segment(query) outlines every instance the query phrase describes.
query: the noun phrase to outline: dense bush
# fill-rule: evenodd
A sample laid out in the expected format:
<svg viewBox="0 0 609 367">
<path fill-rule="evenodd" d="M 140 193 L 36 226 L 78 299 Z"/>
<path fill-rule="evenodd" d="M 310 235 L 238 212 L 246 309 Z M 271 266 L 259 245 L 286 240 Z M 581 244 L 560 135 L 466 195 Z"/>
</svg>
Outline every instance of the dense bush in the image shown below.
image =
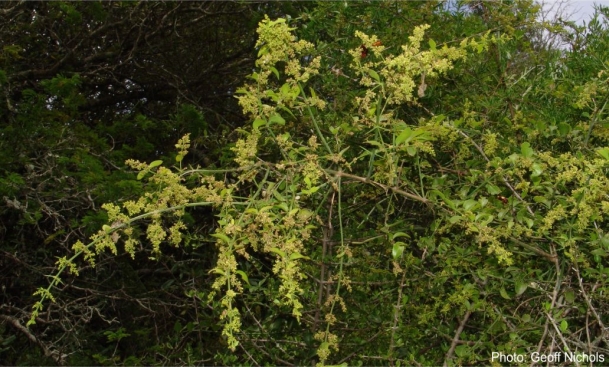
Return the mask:
<svg viewBox="0 0 609 367">
<path fill-rule="evenodd" d="M 248 123 L 234 134 L 234 142 L 218 146 L 211 161 L 190 160 L 196 140 L 190 133 L 177 140 L 175 152 L 134 157 L 125 163 L 138 174 L 120 186 L 134 190 L 126 200 L 109 200 L 91 227 L 102 226 L 92 237 L 74 239 L 71 254 L 60 257 L 49 287 L 40 287 L 30 322 L 35 333 L 53 305 L 96 271 L 113 271 L 125 284 L 119 291 L 105 290 L 99 276 L 90 302 L 135 302 L 152 314 L 173 306 L 162 318 L 95 329 L 109 346 L 91 355 L 102 364 L 183 363 L 247 364 L 454 365 L 506 362 L 495 357 L 510 356 L 517 362 L 532 363 L 537 354 L 573 353 L 578 363 L 603 362 L 607 351 L 606 259 L 609 249 L 606 220 L 609 208 L 607 111 L 606 10 L 601 9 L 588 28 L 591 32 L 536 21 L 539 7 L 527 0 L 501 3 L 467 2 L 460 8 L 443 8 L 441 3 L 321 3 L 296 17 L 265 18 L 258 24 L 255 69 L 235 94 Z M 78 100 L 79 77 L 57 78 L 44 83 L 62 98 L 66 107 Z M 536 42 L 544 32 L 558 32 L 577 41 L 570 50 L 555 49 Z M 94 306 L 95 317 L 82 314 L 78 322 L 114 324 Z M 201 117 L 196 107 L 186 106 L 172 118 Z M 149 344 L 144 351 L 130 349 L 120 341 L 130 338 Z M 172 299 L 160 303 L 148 289 L 154 283 Z M 138 318 L 142 311 L 130 306 L 125 317 Z M 169 335 L 150 333 L 160 322 Z M 137 274 L 140 270 L 153 273 L 153 282 Z M 164 265 L 149 271 L 149 261 Z M 45 101 L 30 105 L 44 111 Z M 83 186 L 100 183 L 94 178 Z"/>
</svg>

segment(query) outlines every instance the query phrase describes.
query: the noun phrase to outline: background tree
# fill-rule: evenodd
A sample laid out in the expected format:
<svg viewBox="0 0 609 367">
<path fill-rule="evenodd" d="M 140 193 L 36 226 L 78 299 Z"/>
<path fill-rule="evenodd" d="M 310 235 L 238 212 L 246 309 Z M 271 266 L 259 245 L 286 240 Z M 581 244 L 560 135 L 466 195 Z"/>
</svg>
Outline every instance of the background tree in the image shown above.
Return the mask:
<svg viewBox="0 0 609 367">
<path fill-rule="evenodd" d="M 192 135 L 191 161 L 214 165 L 226 158 L 225 147 L 231 139 L 229 133 L 243 122 L 232 94 L 252 67 L 255 55 L 253 32 L 263 13 L 290 13 L 290 4 L 240 4 L 232 2 L 189 2 L 157 3 L 135 2 L 34 3 L 21 1 L 2 3 L 0 34 L 4 43 L 0 55 L 1 120 L 0 131 L 0 222 L 2 277 L 2 318 L 3 362 L 8 363 L 56 363 L 99 364 L 107 357 L 122 359 L 145 349 L 131 363 L 157 363 L 155 355 L 176 348 L 183 351 L 187 346 L 174 330 L 178 316 L 184 309 L 179 279 L 205 282 L 206 274 L 196 263 L 209 261 L 204 248 L 199 251 L 196 260 L 181 250 L 151 263 L 144 253 L 135 263 L 108 256 L 85 280 L 65 282 L 66 297 L 44 315 L 38 329 L 27 331 L 23 327 L 32 300 L 30 296 L 60 255 L 69 252 L 74 240 L 86 240 L 107 218 L 99 209 L 102 203 L 129 199 L 142 193 L 142 185 L 124 164 L 126 158 L 157 159 L 172 154 L 174 141 L 188 130 Z M 112 333 L 121 328 L 138 339 L 124 352 Z M 191 221 L 200 223 L 193 236 L 212 223 L 208 212 L 192 213 Z M 176 338 L 170 346 L 160 341 L 170 334 Z M 198 344 L 214 334 L 198 337 Z M 51 359 L 35 359 L 40 353 Z M 32 342 L 41 348 L 30 348 Z"/>
</svg>

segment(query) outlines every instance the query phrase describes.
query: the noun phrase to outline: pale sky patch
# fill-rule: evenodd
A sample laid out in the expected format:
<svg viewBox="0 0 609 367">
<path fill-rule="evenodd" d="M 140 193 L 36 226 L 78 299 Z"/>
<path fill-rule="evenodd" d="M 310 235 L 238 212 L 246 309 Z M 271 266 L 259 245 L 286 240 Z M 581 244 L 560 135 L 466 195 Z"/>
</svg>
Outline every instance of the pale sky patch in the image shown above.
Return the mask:
<svg viewBox="0 0 609 367">
<path fill-rule="evenodd" d="M 595 3 L 600 5 L 609 6 L 609 0 L 597 0 L 593 1 L 589 0 L 571 0 L 566 3 L 566 7 L 565 12 L 569 15 L 568 19 L 574 21 L 579 25 L 583 25 L 584 22 L 588 23 L 591 17 L 594 13 L 594 5 Z M 565 1 L 557 1 L 547 0 L 543 2 L 545 6 L 543 7 L 548 9 L 553 7 L 557 7 L 561 3 L 565 4 Z"/>
</svg>

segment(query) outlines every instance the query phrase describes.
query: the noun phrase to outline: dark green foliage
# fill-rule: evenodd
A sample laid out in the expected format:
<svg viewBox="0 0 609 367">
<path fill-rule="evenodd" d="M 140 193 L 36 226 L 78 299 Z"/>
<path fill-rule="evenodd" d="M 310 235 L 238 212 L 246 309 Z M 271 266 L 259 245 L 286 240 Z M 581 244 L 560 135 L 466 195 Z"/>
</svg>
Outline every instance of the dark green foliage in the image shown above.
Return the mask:
<svg viewBox="0 0 609 367">
<path fill-rule="evenodd" d="M 0 54 L 0 252 L 2 293 L 0 314 L 10 316 L 25 326 L 24 317 L 32 302 L 31 293 L 45 281 L 44 275 L 78 238 L 84 242 L 106 222 L 108 216 L 99 208 L 102 203 L 128 200 L 140 195 L 145 187 L 123 163 L 128 158 L 173 160 L 175 140 L 190 131 L 197 143 L 198 162 L 214 163 L 215 155 L 228 140 L 211 136 L 231 130 L 242 122 L 231 93 L 250 69 L 255 27 L 261 16 L 256 5 L 229 3 L 169 3 L 93 2 L 3 2 L 0 14 L 2 46 Z M 2 337 L 5 342 L 0 359 L 7 364 L 46 364 L 59 362 L 88 365 L 111 361 L 122 363 L 131 354 L 144 365 L 157 363 L 151 346 L 164 344 L 162 340 L 171 326 L 162 324 L 184 309 L 168 299 L 184 296 L 180 283 L 196 276 L 203 283 L 207 273 L 196 270 L 211 254 L 205 249 L 193 255 L 181 250 L 157 263 L 150 263 L 144 254 L 138 263 L 125 265 L 143 271 L 140 275 L 132 270 L 128 276 L 116 270 L 116 260 L 107 257 L 94 271 L 83 267 L 84 280 L 65 279 L 66 297 L 44 315 L 54 322 L 30 329 L 34 335 L 45 334 L 34 349 L 25 335 L 2 318 Z M 142 338 L 130 349 L 115 355 L 124 346 L 105 343 L 102 333 L 118 323 L 133 336 L 140 330 L 147 330 L 148 338 Z M 209 212 L 193 212 L 189 224 L 199 223 L 192 237 L 209 232 L 206 228 L 212 219 Z M 127 279 L 135 281 L 143 280 L 148 291 L 122 283 Z M 54 340 L 67 359 L 44 347 Z M 267 12 L 281 11 L 281 5 L 265 7 Z M 175 348 L 187 348 L 179 339 L 175 339 Z M 176 280 L 168 285 L 167 274 L 175 274 Z M 159 353 L 170 354 L 173 348 L 163 348 Z M 192 263 L 190 255 L 202 259 Z M 62 329 L 67 319 L 70 326 Z"/>
</svg>

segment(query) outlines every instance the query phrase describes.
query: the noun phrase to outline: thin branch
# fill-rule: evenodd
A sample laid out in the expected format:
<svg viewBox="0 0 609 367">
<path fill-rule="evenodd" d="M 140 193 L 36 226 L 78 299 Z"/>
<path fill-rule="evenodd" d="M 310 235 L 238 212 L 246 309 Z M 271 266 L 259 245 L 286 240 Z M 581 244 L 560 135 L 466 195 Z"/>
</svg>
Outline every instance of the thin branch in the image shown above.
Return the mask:
<svg viewBox="0 0 609 367">
<path fill-rule="evenodd" d="M 546 316 L 551 323 L 560 339 L 563 344 L 564 349 L 565 353 L 570 351 L 570 349 L 567 342 L 561 332 L 552 316 L 547 312 L 543 312 L 547 315 Z M 579 367 L 579 363 L 578 363 L 577 359 L 572 360 L 574 361 L 577 367 Z"/>
<path fill-rule="evenodd" d="M 327 173 L 337 177 L 344 177 L 358 181 L 364 183 L 373 185 L 381 188 L 386 191 L 391 191 L 402 196 L 424 203 L 429 205 L 431 202 L 427 199 L 418 195 L 410 193 L 398 187 L 392 186 L 388 186 L 378 182 L 362 177 L 351 174 L 346 173 L 342 171 L 337 171 L 329 169 L 323 170 Z"/>
<path fill-rule="evenodd" d="M 11 316 L 5 315 L 0 314 L 0 318 L 5 320 L 22 333 L 31 341 L 36 344 L 42 349 L 45 356 L 47 357 L 51 357 L 54 361 L 60 365 L 65 365 L 62 357 L 58 351 L 51 351 L 35 336 L 30 332 L 30 330 L 22 325 L 19 320 Z"/>
<path fill-rule="evenodd" d="M 558 296 L 562 279 L 561 278 L 560 273 L 561 275 L 560 266 L 558 259 L 555 261 L 556 273 L 556 280 L 552 295 L 551 304 L 550 309 L 553 309 L 556 303 Z M 546 322 L 544 326 L 544 331 L 540 340 L 537 349 L 537 353 L 540 353 L 544 342 L 547 335 L 549 331 L 549 324 L 550 320 L 546 318 Z M 554 254 L 554 256 L 557 256 L 554 248 L 552 245 L 552 251 Z M 532 362 L 531 366 L 535 366 L 535 362 Z"/>
<path fill-rule="evenodd" d="M 393 360 L 394 360 L 393 355 L 393 350 L 395 346 L 395 335 L 397 327 L 399 320 L 400 311 L 402 307 L 401 305 L 402 301 L 403 291 L 405 280 L 406 271 L 402 269 L 402 276 L 399 287 L 397 301 L 395 307 L 393 324 L 391 334 L 389 350 L 389 358 L 390 358 L 389 362 L 392 367 L 394 365 Z"/>
<path fill-rule="evenodd" d="M 339 365 L 346 361 L 359 352 L 359 350 L 356 350 L 356 351 L 345 357 L 335 364 Z M 364 345 L 369 343 L 381 334 L 384 330 L 381 330 L 368 339 L 363 343 L 362 344 Z"/>
<path fill-rule="evenodd" d="M 458 344 L 460 335 L 462 332 L 468 320 L 472 313 L 472 311 L 468 310 L 462 320 L 457 330 L 453 339 L 450 347 L 447 353 L 446 354 L 443 366 L 446 367 L 448 366 L 448 360 L 452 359 L 455 349 Z"/>
<path fill-rule="evenodd" d="M 587 294 L 583 285 L 582 279 L 580 275 L 577 263 L 575 262 L 574 270 L 575 270 L 577 276 L 580 289 L 589 309 L 594 315 L 598 323 L 601 328 L 601 335 L 603 339 L 607 342 L 605 336 L 606 330 L 605 326 L 596 310 L 593 306 L 590 299 Z"/>
<path fill-rule="evenodd" d="M 558 263 L 558 258 L 555 252 L 553 255 L 546 252 L 536 247 L 519 240 L 513 237 L 510 237 L 511 240 L 517 244 L 542 256 L 547 259 L 553 263 Z"/>
</svg>

